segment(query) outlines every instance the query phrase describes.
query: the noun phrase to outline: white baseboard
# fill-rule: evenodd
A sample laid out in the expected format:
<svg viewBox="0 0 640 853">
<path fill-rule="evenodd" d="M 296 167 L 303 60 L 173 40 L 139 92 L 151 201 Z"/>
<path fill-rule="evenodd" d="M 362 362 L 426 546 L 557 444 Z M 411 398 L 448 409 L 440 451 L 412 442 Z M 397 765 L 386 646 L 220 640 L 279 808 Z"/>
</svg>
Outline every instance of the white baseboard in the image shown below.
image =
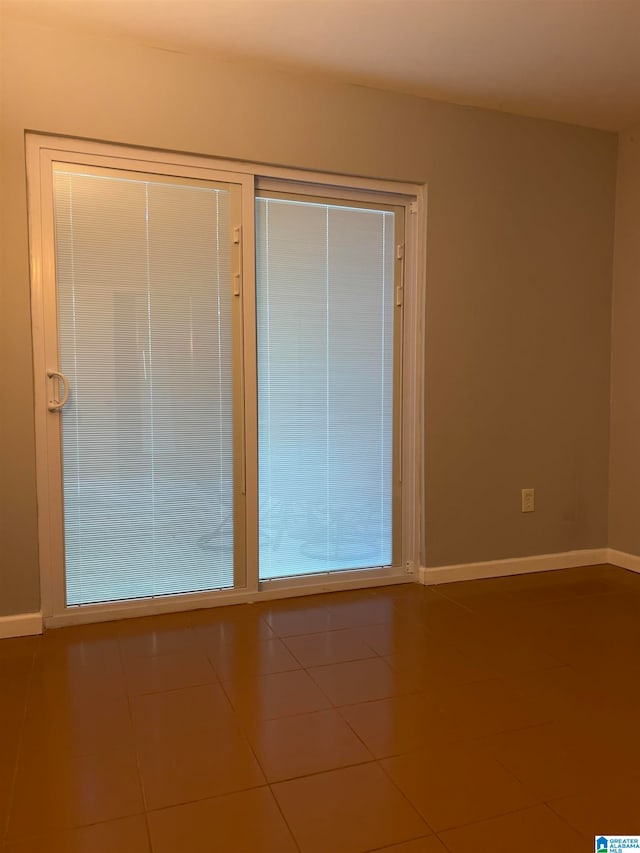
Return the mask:
<svg viewBox="0 0 640 853">
<path fill-rule="evenodd" d="M 611 551 L 605 548 L 572 551 L 482 562 L 419 568 L 419 582 L 428 585 L 462 581 L 555 570 L 612 562 L 609 558 Z M 640 563 L 640 558 L 634 558 Z"/>
<path fill-rule="evenodd" d="M 18 637 L 41 634 L 43 631 L 43 620 L 41 612 L 5 616 L 0 616 L 0 640 L 14 637 Z"/>
<path fill-rule="evenodd" d="M 608 549 L 608 557 L 607 562 L 619 567 L 638 573 L 640 573 L 640 556 L 635 555 L 614 549 Z"/>
</svg>

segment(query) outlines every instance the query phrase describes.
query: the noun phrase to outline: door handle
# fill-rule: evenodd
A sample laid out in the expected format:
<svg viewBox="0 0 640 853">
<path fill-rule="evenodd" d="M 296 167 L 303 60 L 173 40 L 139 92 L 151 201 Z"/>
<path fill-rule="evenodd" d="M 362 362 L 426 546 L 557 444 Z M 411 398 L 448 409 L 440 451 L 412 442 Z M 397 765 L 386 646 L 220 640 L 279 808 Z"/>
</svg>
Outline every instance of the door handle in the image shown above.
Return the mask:
<svg viewBox="0 0 640 853">
<path fill-rule="evenodd" d="M 57 378 L 63 389 L 62 400 L 50 399 L 48 405 L 48 410 L 51 412 L 60 411 L 68 401 L 69 397 L 69 383 L 65 374 L 59 371 L 47 371 L 47 378 L 54 380 Z"/>
</svg>

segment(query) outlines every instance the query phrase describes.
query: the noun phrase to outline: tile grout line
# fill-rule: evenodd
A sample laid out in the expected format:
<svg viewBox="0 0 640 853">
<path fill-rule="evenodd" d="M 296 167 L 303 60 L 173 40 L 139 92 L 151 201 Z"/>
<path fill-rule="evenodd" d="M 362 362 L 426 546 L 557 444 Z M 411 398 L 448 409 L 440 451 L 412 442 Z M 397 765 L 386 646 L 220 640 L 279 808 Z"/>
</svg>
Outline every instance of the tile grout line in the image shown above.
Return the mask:
<svg viewBox="0 0 640 853">
<path fill-rule="evenodd" d="M 315 777 L 330 773 L 357 767 L 361 767 L 375 763 L 375 758 L 351 762 L 347 764 L 343 764 L 326 768 L 319 770 L 312 771 L 295 776 L 287 777 L 267 782 L 268 786 L 273 786 Z"/>
<path fill-rule="evenodd" d="M 382 764 L 382 760 L 376 759 L 376 763 L 383 774 L 395 789 L 424 823 L 427 827 L 432 835 L 436 834 L 434 829 L 421 812 L 414 804 L 401 788 L 397 785 L 395 781 L 390 775 Z"/>
<path fill-rule="evenodd" d="M 440 834 L 470 827 L 500 819 L 508 816 L 525 812 L 541 808 L 548 808 L 547 804 L 542 800 L 517 809 L 512 809 L 487 817 L 462 823 L 455 826 L 448 827 L 439 831 Z"/>
<path fill-rule="evenodd" d="M 588 787 L 570 794 L 543 800 L 543 805 L 556 817 L 560 820 L 574 832 L 581 837 L 585 837 L 583 833 L 570 823 L 568 819 L 554 808 L 553 802 L 572 798 L 577 796 L 588 795 L 589 792 L 595 791 L 595 788 Z M 586 837 L 591 837 L 590 835 Z"/>
<path fill-rule="evenodd" d="M 298 852 L 298 853 L 302 853 L 301 846 L 286 817 L 279 801 L 275 793 L 271 784 L 269 784 L 268 787 L 269 792 L 274 801 L 279 812 Z"/>
<path fill-rule="evenodd" d="M 117 642 L 118 654 L 121 665 L 130 724 L 134 741 L 134 747 L 136 767 L 136 771 L 142 802 L 145 827 L 149 850 L 152 853 L 153 847 L 148 816 L 147 800 L 145 788 L 142 777 L 139 752 L 132 703 L 132 697 L 128 688 L 126 670 L 122 646 L 120 637 L 118 635 Z"/>
<path fill-rule="evenodd" d="M 558 819 L 566 826 L 572 830 L 581 840 L 586 836 L 574 826 L 562 815 L 557 812 L 549 802 L 545 801 L 542 804 L 544 808 L 545 808 Z M 588 837 L 591 838 L 590 834 Z"/>
<path fill-rule="evenodd" d="M 279 812 L 294 844 L 298 852 L 301 853 L 301 849 L 291 827 L 288 822 L 284 813 L 268 779 L 266 770 L 248 735 L 245 723 L 239 716 L 231 700 L 223 686 L 223 689 L 235 718 L 234 721 L 240 728 L 242 735 L 262 774 L 265 784 L 244 790 L 255 790 L 265 788 L 267 789 Z"/>
</svg>

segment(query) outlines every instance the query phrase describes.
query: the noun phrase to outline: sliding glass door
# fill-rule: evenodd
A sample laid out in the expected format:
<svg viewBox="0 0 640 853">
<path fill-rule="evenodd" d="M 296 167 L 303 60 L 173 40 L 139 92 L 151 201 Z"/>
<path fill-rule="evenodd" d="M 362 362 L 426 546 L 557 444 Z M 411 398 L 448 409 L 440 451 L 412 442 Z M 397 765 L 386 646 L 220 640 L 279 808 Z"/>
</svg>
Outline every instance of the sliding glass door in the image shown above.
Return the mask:
<svg viewBox="0 0 640 853">
<path fill-rule="evenodd" d="M 64 529 L 65 598 L 67 606 L 234 587 L 243 571 L 244 528 L 241 498 L 236 483 L 242 447 L 238 446 L 236 377 L 239 373 L 238 327 L 241 307 L 234 302 L 233 276 L 238 265 L 232 230 L 241 221 L 239 190 L 226 184 L 59 163 L 53 166 L 53 216 L 55 247 L 58 369 L 51 379 L 69 392 L 64 407 L 54 399 L 49 408 L 60 411 Z"/>
<path fill-rule="evenodd" d="M 399 359 L 403 210 L 381 205 L 261 192 L 256 200 L 256 259 L 257 279 L 259 490 L 259 567 L 261 580 L 392 565 L 398 552 L 399 514 Z"/>
<path fill-rule="evenodd" d="M 405 355 L 417 352 L 416 287 L 405 307 L 405 242 L 414 247 L 418 209 L 409 185 L 351 186 L 350 179 L 277 170 L 265 176 L 252 165 L 29 134 L 27 143 L 38 468 L 39 535 L 45 624 L 53 625 L 261 599 L 284 589 L 318 589 L 405 580 L 415 567 L 416 465 L 416 381 Z M 408 257 L 408 276 L 415 281 L 416 253 Z"/>
</svg>

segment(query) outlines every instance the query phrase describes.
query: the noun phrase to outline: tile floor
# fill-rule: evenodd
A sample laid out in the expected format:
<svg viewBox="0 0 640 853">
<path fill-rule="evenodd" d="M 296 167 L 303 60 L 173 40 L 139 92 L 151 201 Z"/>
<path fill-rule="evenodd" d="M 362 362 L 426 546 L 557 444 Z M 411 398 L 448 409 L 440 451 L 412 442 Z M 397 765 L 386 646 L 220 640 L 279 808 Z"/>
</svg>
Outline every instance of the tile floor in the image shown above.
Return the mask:
<svg viewBox="0 0 640 853">
<path fill-rule="evenodd" d="M 0 850 L 4 853 L 341 853 L 380 850 L 396 853 L 568 853 L 593 850 L 594 834 L 640 833 L 640 576 L 605 566 L 425 588 L 413 584 L 50 631 L 44 637 L 0 641 Z"/>
</svg>

